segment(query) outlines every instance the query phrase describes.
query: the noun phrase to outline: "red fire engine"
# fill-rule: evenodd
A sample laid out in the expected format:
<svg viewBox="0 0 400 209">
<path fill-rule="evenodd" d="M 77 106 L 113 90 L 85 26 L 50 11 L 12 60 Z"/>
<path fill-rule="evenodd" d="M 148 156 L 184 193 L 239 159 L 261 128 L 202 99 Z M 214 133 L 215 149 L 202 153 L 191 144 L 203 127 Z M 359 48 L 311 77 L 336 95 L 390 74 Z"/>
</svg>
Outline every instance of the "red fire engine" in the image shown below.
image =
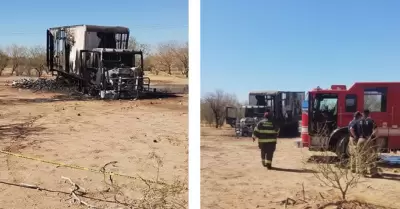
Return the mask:
<svg viewBox="0 0 400 209">
<path fill-rule="evenodd" d="M 330 89 L 321 89 L 319 87 L 308 92 L 303 108 L 301 126 L 301 141 L 297 142 L 299 147 L 307 147 L 312 151 L 317 151 L 328 150 L 334 152 L 338 155 L 347 155 L 347 147 L 349 131 L 348 130 L 348 124 L 353 118 L 354 112 L 366 109 L 370 110 L 370 116 L 374 119 L 378 126 L 378 139 L 381 145 L 381 152 L 387 152 L 400 150 L 400 82 L 358 82 L 348 89 L 343 85 L 332 85 Z M 318 128 L 323 126 L 327 134 L 321 135 Z"/>
</svg>

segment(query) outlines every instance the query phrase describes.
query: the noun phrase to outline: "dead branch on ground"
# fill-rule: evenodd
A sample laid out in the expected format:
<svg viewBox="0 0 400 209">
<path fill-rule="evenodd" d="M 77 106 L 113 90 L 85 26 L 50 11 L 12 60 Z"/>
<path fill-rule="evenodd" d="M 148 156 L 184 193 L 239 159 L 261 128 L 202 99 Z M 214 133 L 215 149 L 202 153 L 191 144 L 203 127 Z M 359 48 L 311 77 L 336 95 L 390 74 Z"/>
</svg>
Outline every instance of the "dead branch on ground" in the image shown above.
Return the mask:
<svg viewBox="0 0 400 209">
<path fill-rule="evenodd" d="M 72 199 L 73 197 L 73 203 L 78 202 L 76 203 L 81 204 L 87 206 L 89 208 L 98 208 L 80 199 L 78 196 L 81 196 L 86 194 L 86 190 L 82 187 L 81 187 L 77 184 L 73 182 L 70 178 L 62 176 L 61 178 L 69 182 L 74 188 L 71 189 L 71 194 L 70 192 Z"/>
</svg>

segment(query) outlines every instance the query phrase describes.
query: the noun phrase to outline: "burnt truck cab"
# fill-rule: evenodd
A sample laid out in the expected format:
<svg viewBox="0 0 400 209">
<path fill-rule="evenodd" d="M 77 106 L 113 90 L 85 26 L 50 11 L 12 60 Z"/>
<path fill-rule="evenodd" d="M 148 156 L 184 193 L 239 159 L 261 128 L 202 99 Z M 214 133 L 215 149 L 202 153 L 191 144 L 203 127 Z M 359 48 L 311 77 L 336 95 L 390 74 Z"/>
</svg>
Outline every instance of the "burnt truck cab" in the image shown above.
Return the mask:
<svg viewBox="0 0 400 209">
<path fill-rule="evenodd" d="M 142 51 L 128 50 L 129 34 L 129 29 L 125 27 L 117 26 L 76 25 L 51 28 L 47 29 L 47 66 L 53 75 L 61 76 L 75 81 L 79 84 L 79 88 L 82 92 L 100 96 L 104 98 L 108 97 L 119 98 L 127 97 L 128 98 L 136 97 L 141 93 L 149 91 L 150 81 L 149 77 L 144 77 L 143 55 Z"/>
<path fill-rule="evenodd" d="M 253 91 L 249 93 L 249 103 L 251 104 L 264 105 L 268 106 L 274 117 L 275 122 L 279 124 L 280 128 L 280 137 L 287 137 L 298 136 L 299 122 L 301 119 L 301 104 L 303 101 L 305 96 L 305 92 L 297 91 Z"/>
<path fill-rule="evenodd" d="M 400 97 L 396 96 L 400 89 L 400 82 L 363 82 L 361 83 L 356 83 L 348 89 L 343 85 L 332 85 L 330 89 L 317 88 L 310 91 L 306 97 L 307 105 L 303 105 L 303 109 L 301 125 L 301 141 L 297 141 L 298 147 L 307 147 L 311 151 L 321 151 L 326 150 L 334 152 L 338 155 L 347 156 L 348 152 L 347 148 L 349 136 L 348 126 L 353 117 L 354 112 L 369 109 L 372 117 L 378 125 L 378 140 L 382 152 L 386 152 L 400 149 Z"/>
<path fill-rule="evenodd" d="M 94 94 L 100 94 L 100 98 L 129 98 L 138 97 L 139 92 L 149 91 L 150 85 L 149 87 L 150 79 L 144 76 L 143 65 L 143 56 L 141 51 L 125 49 L 95 48 L 91 50 L 80 50 L 80 65 L 82 69 L 84 79 L 90 82 L 91 85 L 96 87 L 99 92 Z"/>
</svg>

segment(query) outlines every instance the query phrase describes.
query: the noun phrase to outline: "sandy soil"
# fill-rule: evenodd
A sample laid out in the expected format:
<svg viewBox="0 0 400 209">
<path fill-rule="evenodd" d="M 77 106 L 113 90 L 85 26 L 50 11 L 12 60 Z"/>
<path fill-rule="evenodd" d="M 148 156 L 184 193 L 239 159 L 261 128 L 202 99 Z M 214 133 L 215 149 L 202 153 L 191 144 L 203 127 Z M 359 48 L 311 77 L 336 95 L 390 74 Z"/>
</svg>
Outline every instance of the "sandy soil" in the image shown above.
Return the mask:
<svg viewBox="0 0 400 209">
<path fill-rule="evenodd" d="M 147 76 L 151 79 L 151 83 L 154 84 L 168 84 L 183 85 L 187 85 L 188 83 L 188 79 L 181 76 L 178 77 L 173 75 L 169 75 L 165 73 L 161 72 L 160 73 L 159 75 L 156 75 L 150 72 L 146 72 L 146 76 Z"/>
<path fill-rule="evenodd" d="M 0 77 L 0 149 L 38 158 L 82 166 L 98 170 L 108 162 L 117 161 L 116 167 L 108 166 L 108 170 L 134 176 L 136 180 L 117 176 L 113 176 L 114 184 L 122 188 L 122 194 L 116 196 L 119 201 L 123 201 L 124 196 L 135 198 L 141 198 L 144 193 L 139 189 L 147 189 L 146 185 L 139 177 L 152 180 L 157 179 L 157 159 L 161 159 L 162 165 L 159 172 L 159 178 L 168 183 L 178 181 L 186 183 L 188 174 L 187 165 L 187 128 L 188 124 L 187 95 L 177 98 L 130 101 L 67 101 L 53 99 L 56 94 L 50 93 L 34 93 L 28 90 L 13 89 L 4 85 L 6 80 L 12 80 L 12 77 Z M 88 191 L 87 198 L 81 198 L 94 206 L 108 208 L 116 208 L 124 205 L 113 203 L 116 188 L 108 186 L 103 182 L 103 175 L 83 170 L 76 170 L 12 156 L 7 156 L 0 153 L 0 208 L 78 208 L 82 207 L 70 203 L 70 184 L 61 179 L 61 175 L 69 178 Z M 22 183 L 36 185 L 46 189 L 42 191 L 10 185 Z M 188 192 L 184 192 L 175 199 L 185 201 Z"/>
<path fill-rule="evenodd" d="M 337 190 L 323 187 L 310 171 L 316 164 L 305 163 L 310 157 L 317 154 L 304 149 L 295 148 L 294 139 L 279 139 L 273 162 L 273 166 L 280 169 L 268 171 L 261 165 L 259 149 L 256 142 L 252 142 L 251 138 L 244 138 L 238 139 L 232 136 L 234 131 L 230 128 L 218 129 L 206 127 L 201 127 L 201 196 L 202 208 L 216 209 L 221 208 L 285 208 L 281 201 L 290 198 L 297 200 L 297 204 L 286 207 L 289 208 L 315 208 L 317 202 L 323 201 L 321 195 L 327 199 L 336 198 Z M 385 179 L 362 179 L 355 189 L 350 190 L 349 198 L 393 208 L 400 208 L 400 204 L 397 200 L 400 189 L 400 175 L 395 173 L 393 169 L 385 170 Z M 298 199 L 303 199 L 303 188 L 303 184 L 307 203 L 303 203 Z M 366 207 L 353 207 L 357 209 Z"/>
</svg>

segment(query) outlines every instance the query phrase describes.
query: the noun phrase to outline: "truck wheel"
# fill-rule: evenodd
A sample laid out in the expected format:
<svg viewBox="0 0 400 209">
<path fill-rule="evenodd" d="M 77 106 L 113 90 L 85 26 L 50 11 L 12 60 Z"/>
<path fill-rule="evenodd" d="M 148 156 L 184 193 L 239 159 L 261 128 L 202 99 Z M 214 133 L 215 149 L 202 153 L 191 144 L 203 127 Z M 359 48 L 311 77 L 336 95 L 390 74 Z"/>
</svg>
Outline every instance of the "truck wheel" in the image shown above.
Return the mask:
<svg viewBox="0 0 400 209">
<path fill-rule="evenodd" d="M 347 159 L 349 158 L 348 145 L 348 141 L 349 143 L 348 137 L 344 136 L 338 140 L 336 144 L 335 151 L 336 155 L 340 158 L 338 159 Z"/>
</svg>

